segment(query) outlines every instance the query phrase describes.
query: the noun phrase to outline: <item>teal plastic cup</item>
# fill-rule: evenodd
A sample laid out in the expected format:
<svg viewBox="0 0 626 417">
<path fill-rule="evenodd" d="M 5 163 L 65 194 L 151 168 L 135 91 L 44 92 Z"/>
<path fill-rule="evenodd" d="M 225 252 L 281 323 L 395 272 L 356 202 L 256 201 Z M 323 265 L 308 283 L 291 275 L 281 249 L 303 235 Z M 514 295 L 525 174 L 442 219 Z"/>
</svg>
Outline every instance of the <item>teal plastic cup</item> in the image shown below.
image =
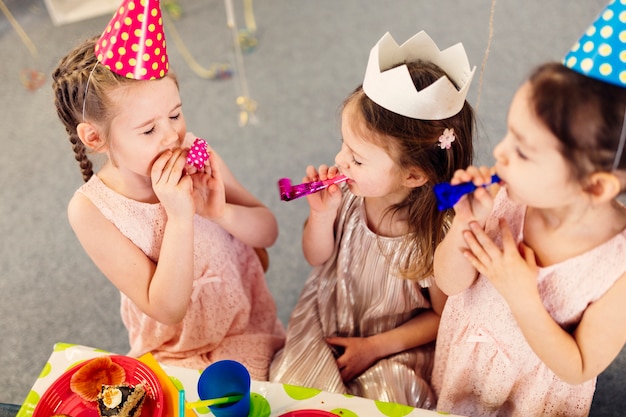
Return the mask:
<svg viewBox="0 0 626 417">
<path fill-rule="evenodd" d="M 200 375 L 197 386 L 199 398 L 205 400 L 236 395 L 242 395 L 242 398 L 238 401 L 226 404 L 209 406 L 210 411 L 217 417 L 247 417 L 250 410 L 250 390 L 251 378 L 249 373 L 245 366 L 236 361 L 230 360 L 221 360 L 209 365 Z"/>
</svg>

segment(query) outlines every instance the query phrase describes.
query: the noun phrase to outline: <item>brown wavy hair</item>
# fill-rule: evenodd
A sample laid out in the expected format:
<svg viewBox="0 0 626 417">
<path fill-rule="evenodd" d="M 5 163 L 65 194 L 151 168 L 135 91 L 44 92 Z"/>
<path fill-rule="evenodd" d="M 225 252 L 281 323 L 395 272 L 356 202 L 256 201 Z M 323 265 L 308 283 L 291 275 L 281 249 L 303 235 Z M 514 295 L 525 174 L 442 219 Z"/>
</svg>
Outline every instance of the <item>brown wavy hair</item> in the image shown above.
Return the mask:
<svg viewBox="0 0 626 417">
<path fill-rule="evenodd" d="M 467 101 L 459 112 L 450 118 L 439 120 L 423 120 L 406 117 L 383 108 L 370 99 L 360 86 L 344 101 L 342 109 L 349 103 L 355 103 L 369 132 L 365 137 L 388 152 L 402 169 L 419 168 L 428 178 L 427 183 L 412 190 L 403 202 L 389 208 L 387 215 L 392 215 L 400 211 L 407 211 L 409 231 L 402 244 L 402 249 L 411 252 L 407 265 L 400 266 L 400 273 L 407 279 L 419 280 L 433 275 L 433 259 L 435 248 L 441 241 L 449 228 L 454 210 L 439 211 L 433 189 L 434 184 L 450 181 L 455 171 L 469 166 L 473 159 L 473 137 L 475 129 L 475 118 L 473 109 Z M 416 89 L 421 90 L 447 74 L 441 68 L 430 62 L 419 61 L 406 64 Z M 449 149 L 441 149 L 438 140 L 446 128 L 453 128 L 456 138 Z"/>
</svg>

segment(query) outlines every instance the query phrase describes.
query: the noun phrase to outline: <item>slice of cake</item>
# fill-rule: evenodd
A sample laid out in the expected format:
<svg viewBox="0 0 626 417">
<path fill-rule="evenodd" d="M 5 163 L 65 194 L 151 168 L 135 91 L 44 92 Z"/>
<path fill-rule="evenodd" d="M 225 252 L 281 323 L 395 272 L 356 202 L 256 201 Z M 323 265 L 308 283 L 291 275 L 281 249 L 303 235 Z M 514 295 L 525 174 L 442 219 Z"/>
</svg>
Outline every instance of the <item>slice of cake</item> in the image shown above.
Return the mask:
<svg viewBox="0 0 626 417">
<path fill-rule="evenodd" d="M 146 395 L 146 391 L 142 383 L 132 386 L 127 384 L 109 385 L 103 385 L 100 393 L 97 398 L 98 412 L 101 417 L 140 417 L 141 411 Z"/>
</svg>

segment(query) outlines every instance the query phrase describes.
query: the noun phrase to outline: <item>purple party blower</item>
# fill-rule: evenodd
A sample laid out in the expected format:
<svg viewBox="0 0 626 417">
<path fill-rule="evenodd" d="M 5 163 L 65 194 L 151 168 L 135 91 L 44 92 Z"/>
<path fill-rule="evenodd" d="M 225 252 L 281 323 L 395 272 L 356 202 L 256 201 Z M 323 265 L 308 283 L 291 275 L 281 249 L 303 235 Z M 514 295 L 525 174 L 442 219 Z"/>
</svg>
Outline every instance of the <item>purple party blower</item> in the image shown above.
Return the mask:
<svg viewBox="0 0 626 417">
<path fill-rule="evenodd" d="M 438 204 L 438 209 L 441 211 L 451 208 L 459 201 L 461 197 L 476 190 L 477 186 L 471 182 L 467 182 L 456 185 L 452 185 L 449 183 L 444 183 L 436 184 L 433 188 Z M 500 182 L 500 178 L 495 174 L 491 178 L 491 183 L 482 186 L 485 187 Z"/>
<path fill-rule="evenodd" d="M 331 179 L 320 181 L 315 181 L 304 183 L 297 185 L 292 185 L 291 180 L 287 178 L 283 178 L 278 181 L 278 184 L 281 201 L 288 201 L 323 190 L 334 184 L 338 184 L 348 179 L 349 178 L 343 175 L 339 175 Z"/>
</svg>

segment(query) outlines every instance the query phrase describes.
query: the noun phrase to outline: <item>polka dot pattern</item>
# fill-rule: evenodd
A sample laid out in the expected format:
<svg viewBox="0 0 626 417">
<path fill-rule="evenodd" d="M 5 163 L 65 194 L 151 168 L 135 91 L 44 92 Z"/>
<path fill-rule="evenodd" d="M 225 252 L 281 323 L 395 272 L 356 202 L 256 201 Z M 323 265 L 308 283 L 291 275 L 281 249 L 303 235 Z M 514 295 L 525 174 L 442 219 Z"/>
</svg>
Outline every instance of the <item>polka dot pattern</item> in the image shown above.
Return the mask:
<svg viewBox="0 0 626 417">
<path fill-rule="evenodd" d="M 404 405 L 371 400 L 352 395 L 324 392 L 317 389 L 286 385 L 271 382 L 251 380 L 251 400 L 249 417 L 267 417 L 271 415 L 278 415 L 286 417 L 297 417 L 331 415 L 347 417 L 436 417 L 442 414 L 427 410 L 412 408 Z M 113 353 L 85 346 L 65 343 L 57 343 L 43 370 L 30 390 L 17 416 L 39 415 L 33 412 L 48 389 L 71 368 L 87 360 Z M 188 400 L 193 401 L 197 399 L 197 385 L 201 371 L 173 366 L 168 366 L 163 369 L 176 384 L 186 389 Z M 63 396 L 55 398 L 56 408 L 74 397 L 70 392 L 69 397 Z M 203 417 L 211 416 L 209 408 L 204 407 L 196 410 L 196 414 Z M 82 402 L 75 408 L 85 411 L 80 415 L 93 415 L 91 408 L 82 410 Z M 148 359 L 146 365 L 152 368 L 154 359 Z"/>
<path fill-rule="evenodd" d="M 209 155 L 207 152 L 207 145 L 206 141 L 200 138 L 196 138 L 194 142 L 188 152 L 187 156 L 186 163 L 195 167 L 199 171 L 204 171 L 205 167 L 205 163 L 208 159 Z"/>
<path fill-rule="evenodd" d="M 563 59 L 563 64 L 574 70 L 590 77 L 621 86 L 626 88 L 626 0 L 612 0 L 600 14 L 594 23 L 588 28 L 580 39 Z"/>
<path fill-rule="evenodd" d="M 169 65 L 163 28 L 163 23 L 159 0 L 125 0 L 118 9 L 94 48 L 98 61 L 114 72 L 125 77 L 141 80 L 160 79 L 168 73 Z"/>
</svg>

